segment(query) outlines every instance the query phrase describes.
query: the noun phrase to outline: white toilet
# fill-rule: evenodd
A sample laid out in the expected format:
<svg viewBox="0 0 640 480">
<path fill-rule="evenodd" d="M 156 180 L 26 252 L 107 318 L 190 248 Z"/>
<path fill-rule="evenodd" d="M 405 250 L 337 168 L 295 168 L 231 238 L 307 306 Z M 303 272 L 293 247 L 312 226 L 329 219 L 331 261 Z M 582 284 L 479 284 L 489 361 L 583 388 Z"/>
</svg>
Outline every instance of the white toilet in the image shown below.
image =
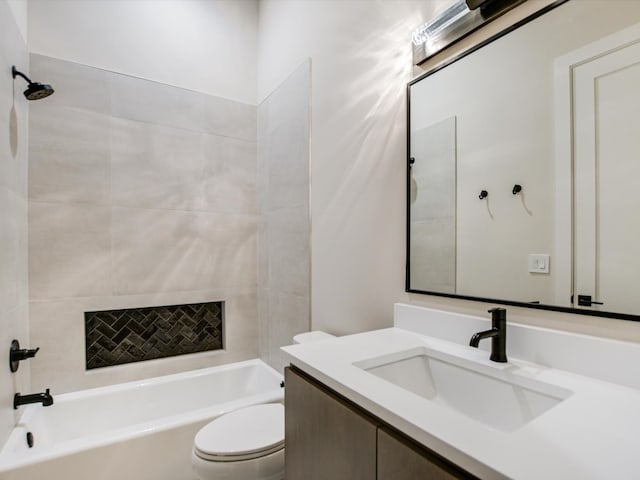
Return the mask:
<svg viewBox="0 0 640 480">
<path fill-rule="evenodd" d="M 257 405 L 237 410 L 217 418 L 201 429 L 195 437 L 192 458 L 193 469 L 200 480 L 280 480 L 284 478 L 284 406 L 278 403 Z"/>
<path fill-rule="evenodd" d="M 192 468 L 200 480 L 282 480 L 284 475 L 284 407 L 281 403 L 256 405 L 237 410 L 217 418 L 201 429 L 196 435 L 192 452 Z M 294 336 L 294 343 L 303 343 L 333 338 L 333 336 L 324 332 L 314 331 Z"/>
</svg>

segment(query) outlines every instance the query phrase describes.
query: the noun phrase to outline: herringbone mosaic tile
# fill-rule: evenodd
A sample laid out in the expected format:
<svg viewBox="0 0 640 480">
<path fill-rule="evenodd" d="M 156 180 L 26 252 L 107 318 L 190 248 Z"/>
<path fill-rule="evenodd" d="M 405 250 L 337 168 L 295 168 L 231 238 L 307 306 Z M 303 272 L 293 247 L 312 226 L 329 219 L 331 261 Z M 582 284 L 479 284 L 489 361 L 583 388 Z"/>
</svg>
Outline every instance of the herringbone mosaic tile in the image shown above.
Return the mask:
<svg viewBox="0 0 640 480">
<path fill-rule="evenodd" d="M 87 370 L 97 368 L 223 348 L 222 334 L 223 322 L 223 302 L 209 302 L 204 303 L 112 310 L 93 312 L 85 312 L 85 330 L 86 364 Z"/>
</svg>

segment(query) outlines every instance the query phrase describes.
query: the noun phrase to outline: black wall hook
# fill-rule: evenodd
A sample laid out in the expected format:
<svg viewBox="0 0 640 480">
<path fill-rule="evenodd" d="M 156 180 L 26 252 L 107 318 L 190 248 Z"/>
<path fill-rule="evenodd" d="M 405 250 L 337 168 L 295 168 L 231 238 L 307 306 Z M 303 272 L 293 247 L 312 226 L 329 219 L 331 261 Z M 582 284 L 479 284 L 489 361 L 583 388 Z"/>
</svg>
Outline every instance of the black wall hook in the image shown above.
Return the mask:
<svg viewBox="0 0 640 480">
<path fill-rule="evenodd" d="M 522 186 L 518 184 L 515 184 L 512 190 L 512 194 L 515 195 L 522 191 Z"/>
<path fill-rule="evenodd" d="M 481 200 L 487 197 L 488 197 L 488 192 L 486 190 L 482 190 L 479 195 L 479 199 Z"/>
</svg>

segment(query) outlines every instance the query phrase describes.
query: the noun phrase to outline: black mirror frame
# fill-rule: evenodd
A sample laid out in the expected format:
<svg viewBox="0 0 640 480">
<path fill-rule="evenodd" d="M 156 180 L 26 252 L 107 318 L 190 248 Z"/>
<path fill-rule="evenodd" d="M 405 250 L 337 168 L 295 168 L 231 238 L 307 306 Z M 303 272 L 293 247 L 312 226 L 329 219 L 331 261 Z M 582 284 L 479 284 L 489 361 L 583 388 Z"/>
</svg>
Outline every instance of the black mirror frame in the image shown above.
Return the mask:
<svg viewBox="0 0 640 480">
<path fill-rule="evenodd" d="M 406 89 L 407 108 L 406 155 L 405 165 L 406 171 L 406 235 L 405 292 L 474 301 L 551 311 L 632 321 L 640 321 L 640 315 L 602 311 L 586 310 L 574 308 L 542 304 L 537 304 L 499 299 L 454 294 L 414 289 L 410 286 L 410 214 L 411 177 L 410 167 L 413 162 L 410 151 L 411 139 L 410 130 L 411 104 L 411 86 L 423 79 L 432 75 L 524 25 L 529 23 L 570 0 L 557 0 L 478 44 L 456 56 L 443 64 L 415 78 L 408 83 Z"/>
</svg>

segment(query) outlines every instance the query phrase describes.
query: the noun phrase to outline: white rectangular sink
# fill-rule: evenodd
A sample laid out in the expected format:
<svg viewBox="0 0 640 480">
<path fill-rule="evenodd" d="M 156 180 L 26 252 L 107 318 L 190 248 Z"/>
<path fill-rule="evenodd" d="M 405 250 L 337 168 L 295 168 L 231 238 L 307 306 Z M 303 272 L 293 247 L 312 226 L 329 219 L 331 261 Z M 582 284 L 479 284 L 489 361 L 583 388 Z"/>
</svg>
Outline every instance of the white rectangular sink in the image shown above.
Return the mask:
<svg viewBox="0 0 640 480">
<path fill-rule="evenodd" d="M 424 347 L 418 347 L 392 354 L 372 358 L 354 363 L 354 365 L 384 380 L 433 402 L 456 411 L 470 418 L 502 431 L 515 431 L 558 404 L 571 395 L 571 391 L 532 379 L 515 375 L 510 370 L 512 366 L 501 364 L 495 368 Z"/>
</svg>

